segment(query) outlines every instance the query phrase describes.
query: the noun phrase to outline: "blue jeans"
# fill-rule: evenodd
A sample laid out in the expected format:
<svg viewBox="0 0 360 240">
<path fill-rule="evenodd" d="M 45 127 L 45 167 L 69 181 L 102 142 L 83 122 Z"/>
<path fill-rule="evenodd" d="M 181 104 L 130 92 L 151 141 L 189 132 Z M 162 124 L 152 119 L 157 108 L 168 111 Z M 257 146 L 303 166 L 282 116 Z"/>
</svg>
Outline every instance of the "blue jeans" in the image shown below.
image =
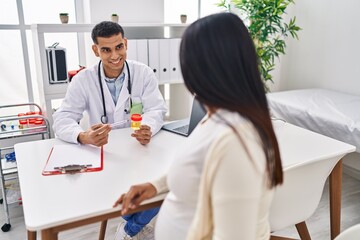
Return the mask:
<svg viewBox="0 0 360 240">
<path fill-rule="evenodd" d="M 158 208 L 154 208 L 140 212 L 123 216 L 123 217 L 127 222 L 124 228 L 125 232 L 131 237 L 135 236 L 138 233 L 150 222 L 152 218 L 156 216 L 160 209 L 160 207 L 156 207 Z"/>
</svg>

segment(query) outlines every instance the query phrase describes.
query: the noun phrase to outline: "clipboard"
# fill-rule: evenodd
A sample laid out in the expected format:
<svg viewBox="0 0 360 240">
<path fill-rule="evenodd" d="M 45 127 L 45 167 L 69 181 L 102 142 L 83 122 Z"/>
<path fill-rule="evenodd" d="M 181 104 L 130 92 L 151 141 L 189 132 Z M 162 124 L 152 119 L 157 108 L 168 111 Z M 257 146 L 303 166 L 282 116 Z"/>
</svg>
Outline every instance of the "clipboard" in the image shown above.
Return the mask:
<svg viewBox="0 0 360 240">
<path fill-rule="evenodd" d="M 63 174 L 71 174 L 87 172 L 92 172 L 101 171 L 103 168 L 103 147 L 97 147 L 90 145 L 84 145 L 69 144 L 65 145 L 55 145 L 52 147 L 42 173 L 43 176 L 47 176 Z"/>
</svg>

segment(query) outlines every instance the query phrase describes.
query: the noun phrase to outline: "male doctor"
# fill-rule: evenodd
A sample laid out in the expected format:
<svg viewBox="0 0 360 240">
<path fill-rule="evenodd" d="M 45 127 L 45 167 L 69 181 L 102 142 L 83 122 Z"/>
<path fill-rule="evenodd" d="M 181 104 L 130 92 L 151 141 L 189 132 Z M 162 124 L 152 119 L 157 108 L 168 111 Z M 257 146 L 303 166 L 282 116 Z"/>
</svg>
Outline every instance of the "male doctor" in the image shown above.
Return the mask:
<svg viewBox="0 0 360 240">
<path fill-rule="evenodd" d="M 151 68 L 141 63 L 134 61 L 126 60 L 127 40 L 124 36 L 123 28 L 119 24 L 107 21 L 96 24 L 92 31 L 92 38 L 93 42 L 92 49 L 95 55 L 100 58 L 99 63 L 92 67 L 83 70 L 73 77 L 61 106 L 53 115 L 54 122 L 53 127 L 55 134 L 61 139 L 65 141 L 74 143 L 91 144 L 97 146 L 101 146 L 107 143 L 108 139 L 108 134 L 112 128 L 110 123 L 124 123 L 118 124 L 118 128 L 130 127 L 130 117 L 132 113 L 137 113 L 142 114 L 142 124 L 139 130 L 134 131 L 132 135 L 142 144 L 146 144 L 150 142 L 151 137 L 159 131 L 163 124 L 163 118 L 167 110 L 164 100 L 158 88 L 157 80 Z M 89 116 L 89 122 L 91 127 L 87 130 L 83 130 L 78 123 L 83 117 L 85 111 Z"/>
<path fill-rule="evenodd" d="M 100 58 L 100 62 L 94 66 L 81 71 L 73 77 L 61 106 L 53 115 L 54 122 L 53 127 L 55 134 L 62 140 L 74 143 L 91 144 L 97 146 L 101 146 L 107 143 L 109 133 L 111 129 L 111 123 L 120 123 L 125 120 L 129 120 L 132 113 L 142 114 L 142 122 L 139 130 L 134 131 L 132 135 L 142 144 L 147 144 L 153 135 L 159 131 L 163 124 L 163 118 L 167 110 L 164 100 L 158 88 L 157 80 L 151 68 L 137 61 L 126 60 L 127 40 L 124 36 L 123 28 L 119 24 L 108 21 L 98 23 L 93 29 L 91 37 L 94 43 L 92 49 L 95 55 Z M 155 217 L 160 208 L 154 208 L 148 210 L 124 216 L 125 222 L 120 222 L 115 239 L 154 239 L 153 228 L 147 224 Z M 77 123 L 82 119 L 84 111 L 88 113 L 91 127 L 84 131 Z M 130 120 L 118 126 L 122 128 L 130 126 Z"/>
</svg>

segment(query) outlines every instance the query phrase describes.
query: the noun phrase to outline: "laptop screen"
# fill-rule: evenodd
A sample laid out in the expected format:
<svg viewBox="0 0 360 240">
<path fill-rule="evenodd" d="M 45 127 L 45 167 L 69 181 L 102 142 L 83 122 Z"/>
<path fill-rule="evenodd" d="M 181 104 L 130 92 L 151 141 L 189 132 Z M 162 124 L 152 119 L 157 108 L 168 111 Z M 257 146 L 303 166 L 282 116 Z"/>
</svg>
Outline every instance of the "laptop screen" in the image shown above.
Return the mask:
<svg viewBox="0 0 360 240">
<path fill-rule="evenodd" d="M 205 109 L 199 101 L 195 98 L 194 97 L 191 112 L 191 114 L 189 118 L 179 120 L 166 124 L 162 127 L 162 129 L 175 133 L 185 136 L 189 136 L 190 134 L 194 129 L 197 125 L 203 118 L 206 114 L 206 110 Z"/>
</svg>

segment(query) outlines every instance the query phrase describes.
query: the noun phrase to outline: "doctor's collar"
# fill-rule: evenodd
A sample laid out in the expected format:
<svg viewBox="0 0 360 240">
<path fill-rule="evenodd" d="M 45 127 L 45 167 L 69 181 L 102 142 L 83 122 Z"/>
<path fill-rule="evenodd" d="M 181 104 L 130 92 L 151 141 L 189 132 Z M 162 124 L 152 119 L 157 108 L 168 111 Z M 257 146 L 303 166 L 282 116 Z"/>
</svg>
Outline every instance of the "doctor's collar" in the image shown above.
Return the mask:
<svg viewBox="0 0 360 240">
<path fill-rule="evenodd" d="M 125 74 L 123 71 L 118 77 L 114 78 L 103 77 L 105 78 L 103 79 L 107 82 L 114 82 L 120 79 L 125 79 Z"/>
<path fill-rule="evenodd" d="M 103 77 L 106 82 L 111 82 L 121 78 L 121 77 L 125 75 L 125 64 L 124 62 L 124 66 L 121 72 L 117 77 L 113 78 L 111 78 L 107 77 L 104 71 L 103 63 L 101 61 L 101 68 L 100 68 L 102 79 Z"/>
</svg>

